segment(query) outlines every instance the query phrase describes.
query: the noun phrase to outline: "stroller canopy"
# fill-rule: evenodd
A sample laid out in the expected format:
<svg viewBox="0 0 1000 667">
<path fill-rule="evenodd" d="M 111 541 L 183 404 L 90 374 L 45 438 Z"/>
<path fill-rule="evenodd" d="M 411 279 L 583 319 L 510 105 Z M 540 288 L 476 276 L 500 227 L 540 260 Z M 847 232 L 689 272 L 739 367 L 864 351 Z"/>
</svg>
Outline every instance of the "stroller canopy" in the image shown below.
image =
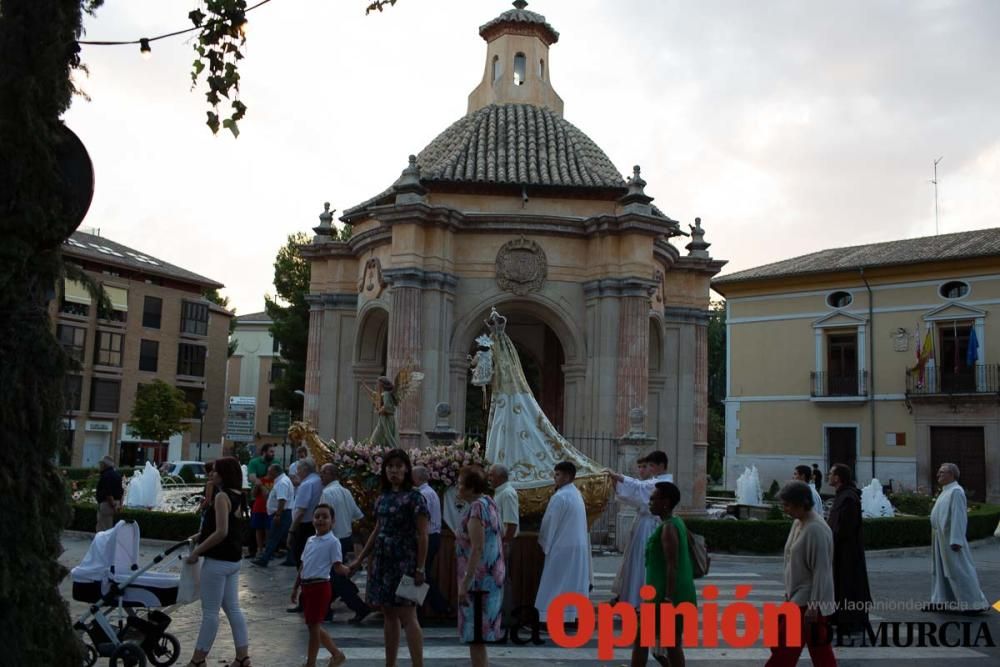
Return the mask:
<svg viewBox="0 0 1000 667">
<path fill-rule="evenodd" d="M 112 568 L 116 576 L 128 575 L 138 568 L 140 531 L 137 523 L 120 520 L 113 528 L 96 534 L 84 558 L 79 565 L 70 570 L 74 582 L 100 582 L 111 577 Z"/>
</svg>

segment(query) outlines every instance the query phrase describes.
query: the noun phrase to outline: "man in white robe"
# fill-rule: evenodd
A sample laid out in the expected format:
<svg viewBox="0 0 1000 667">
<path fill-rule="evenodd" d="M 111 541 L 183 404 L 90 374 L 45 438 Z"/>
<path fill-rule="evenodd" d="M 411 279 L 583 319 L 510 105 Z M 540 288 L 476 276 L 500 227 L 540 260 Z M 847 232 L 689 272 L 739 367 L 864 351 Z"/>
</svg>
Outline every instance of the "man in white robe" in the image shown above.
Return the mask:
<svg viewBox="0 0 1000 667">
<path fill-rule="evenodd" d="M 637 607 L 642 602 L 638 591 L 645 582 L 645 549 L 647 541 L 660 523 L 660 519 L 649 512 L 649 500 L 657 482 L 673 482 L 672 474 L 666 473 L 668 458 L 664 452 L 657 450 L 638 460 L 639 468 L 639 478 L 634 478 L 615 473 L 610 474 L 616 482 L 616 493 L 619 500 L 636 508 L 637 512 L 623 556 L 622 562 L 611 589 L 617 600 Z"/>
<path fill-rule="evenodd" d="M 932 578 L 931 609 L 973 612 L 987 610 L 989 605 L 981 589 L 966 537 L 968 519 L 965 491 L 958 483 L 959 469 L 954 463 L 943 463 L 937 473 L 937 480 L 942 489 L 933 507 L 930 518 L 932 530 Z"/>
<path fill-rule="evenodd" d="M 577 468 L 567 460 L 555 465 L 554 476 L 556 490 L 548 503 L 541 525 L 538 542 L 545 555 L 543 570 L 535 602 L 541 622 L 546 623 L 548 608 L 555 597 L 564 593 L 578 593 L 588 598 L 591 579 L 591 551 L 585 505 L 582 496 L 573 483 Z M 575 622 L 576 612 L 575 606 L 567 606 L 564 615 L 564 622 Z"/>
</svg>

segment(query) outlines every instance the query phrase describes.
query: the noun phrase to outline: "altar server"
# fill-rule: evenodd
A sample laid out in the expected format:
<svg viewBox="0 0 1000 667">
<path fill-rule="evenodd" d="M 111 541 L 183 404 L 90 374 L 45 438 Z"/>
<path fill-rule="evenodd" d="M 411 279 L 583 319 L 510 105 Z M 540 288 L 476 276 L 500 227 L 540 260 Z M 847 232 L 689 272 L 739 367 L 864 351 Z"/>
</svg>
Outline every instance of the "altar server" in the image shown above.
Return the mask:
<svg viewBox="0 0 1000 667">
<path fill-rule="evenodd" d="M 555 597 L 564 593 L 578 593 L 588 597 L 591 580 L 591 551 L 585 505 L 582 496 L 573 483 L 577 468 L 570 462 L 564 461 L 555 465 L 553 474 L 556 490 L 549 502 L 542 520 L 538 542 L 545 555 L 545 561 L 535 603 L 541 622 L 547 622 L 547 609 Z M 575 622 L 575 608 L 571 605 L 566 607 L 564 614 L 564 622 Z"/>
<path fill-rule="evenodd" d="M 954 463 L 942 463 L 937 473 L 937 481 L 942 490 L 933 507 L 930 518 L 932 530 L 932 583 L 931 608 L 974 613 L 988 609 L 989 605 L 981 589 L 966 537 L 968 518 L 965 492 L 958 482 L 960 471 Z"/>
</svg>

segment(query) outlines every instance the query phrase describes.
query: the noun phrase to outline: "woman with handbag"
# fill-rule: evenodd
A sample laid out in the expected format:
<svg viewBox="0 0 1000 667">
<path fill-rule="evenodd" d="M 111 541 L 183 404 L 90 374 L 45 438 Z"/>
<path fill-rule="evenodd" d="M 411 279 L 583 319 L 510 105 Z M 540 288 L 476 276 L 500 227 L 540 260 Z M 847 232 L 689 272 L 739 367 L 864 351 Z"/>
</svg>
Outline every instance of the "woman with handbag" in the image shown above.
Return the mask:
<svg viewBox="0 0 1000 667">
<path fill-rule="evenodd" d="M 397 595 L 400 582 L 405 575 L 412 576 L 415 586 L 424 585 L 428 538 L 429 511 L 423 495 L 412 487 L 412 465 L 406 452 L 399 448 L 387 453 L 382 461 L 380 475 L 382 493 L 375 505 L 376 524 L 362 551 L 349 566 L 352 572 L 357 571 L 368 556 L 372 555 L 366 589 L 368 605 L 380 607 L 383 614 L 386 666 L 396 666 L 401 624 L 405 633 L 412 663 L 416 667 L 423 666 L 423 636 L 416 614 L 415 602 Z"/>
<path fill-rule="evenodd" d="M 204 557 L 200 577 L 200 590 L 203 616 L 193 655 L 187 667 L 204 667 L 218 630 L 220 608 L 225 612 L 233 635 L 236 657 L 229 667 L 252 667 L 248 653 L 248 634 L 246 621 L 238 601 L 239 575 L 242 558 L 243 515 L 246 510 L 246 500 L 242 490 L 242 471 L 237 459 L 229 456 L 215 460 L 212 479 L 216 488 L 213 501 L 213 511 L 206 512 L 198 543 L 186 560 L 187 563 L 196 563 L 200 557 Z"/>
</svg>

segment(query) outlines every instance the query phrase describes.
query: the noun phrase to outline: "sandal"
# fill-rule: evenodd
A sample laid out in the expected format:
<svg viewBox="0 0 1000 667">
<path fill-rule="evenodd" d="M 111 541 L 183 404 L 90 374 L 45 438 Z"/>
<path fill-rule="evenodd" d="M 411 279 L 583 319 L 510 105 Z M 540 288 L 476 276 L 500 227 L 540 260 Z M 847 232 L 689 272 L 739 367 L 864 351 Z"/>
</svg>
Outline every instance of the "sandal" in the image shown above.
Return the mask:
<svg viewBox="0 0 1000 667">
<path fill-rule="evenodd" d="M 342 650 L 338 655 L 331 656 L 328 663 L 328 667 L 338 667 L 344 664 L 347 660 L 347 656 Z"/>
<path fill-rule="evenodd" d="M 234 658 L 233 664 L 231 663 L 230 667 L 252 667 L 251 660 L 250 656 L 247 656 L 243 658 Z"/>
</svg>

